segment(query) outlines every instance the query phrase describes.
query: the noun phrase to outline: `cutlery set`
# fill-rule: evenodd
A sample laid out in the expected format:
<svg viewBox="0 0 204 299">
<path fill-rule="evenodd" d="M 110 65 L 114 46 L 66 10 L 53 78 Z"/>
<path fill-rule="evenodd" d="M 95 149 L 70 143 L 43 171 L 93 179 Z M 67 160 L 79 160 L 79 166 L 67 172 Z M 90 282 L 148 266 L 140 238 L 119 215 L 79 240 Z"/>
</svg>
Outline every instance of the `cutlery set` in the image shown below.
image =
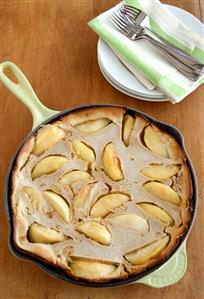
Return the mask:
<svg viewBox="0 0 204 299">
<path fill-rule="evenodd" d="M 204 65 L 183 51 L 179 49 L 165 40 L 159 36 L 154 32 L 154 38 L 152 33 L 149 28 L 144 27 L 140 25 L 146 16 L 145 13 L 131 6 L 127 5 L 123 5 L 112 13 L 110 18 L 115 27 L 123 34 L 130 39 L 135 41 L 136 40 L 143 39 L 151 43 L 156 46 L 170 63 L 183 74 L 192 81 L 196 81 L 202 73 L 203 67 Z"/>
</svg>

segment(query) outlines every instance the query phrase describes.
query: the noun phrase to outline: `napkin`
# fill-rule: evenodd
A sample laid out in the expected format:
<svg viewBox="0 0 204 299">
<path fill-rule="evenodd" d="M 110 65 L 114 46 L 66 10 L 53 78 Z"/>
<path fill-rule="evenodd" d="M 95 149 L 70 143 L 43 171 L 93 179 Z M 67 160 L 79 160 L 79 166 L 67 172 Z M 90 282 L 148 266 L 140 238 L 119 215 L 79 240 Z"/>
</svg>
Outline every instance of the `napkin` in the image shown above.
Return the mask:
<svg viewBox="0 0 204 299">
<path fill-rule="evenodd" d="M 120 57 L 126 62 L 125 65 L 131 67 L 130 71 L 135 70 L 135 77 L 139 72 L 140 76 L 140 80 L 142 83 L 141 76 L 163 92 L 170 99 L 172 103 L 178 103 L 194 90 L 202 83 L 204 82 L 204 74 L 202 74 L 196 82 L 190 80 L 181 73 L 166 59 L 156 47 L 147 41 L 143 40 L 132 41 L 125 36 L 114 26 L 110 20 L 110 14 L 122 4 L 119 4 L 90 21 L 88 24 L 114 51 Z M 171 42 L 177 46 L 179 41 L 179 47 L 198 59 L 202 63 L 204 59 L 204 40 L 179 21 L 157 0 L 124 0 L 125 3 L 136 7 L 144 11 L 150 18 L 150 22 L 156 31 Z M 168 17 L 168 32 L 164 24 L 167 17 Z M 191 34 L 191 39 L 187 37 Z M 177 33 L 173 32 L 177 29 Z M 171 24 L 173 24 L 171 29 L 170 30 Z"/>
<path fill-rule="evenodd" d="M 159 0 L 124 0 L 125 4 L 130 5 L 143 11 L 149 17 L 151 28 L 162 37 L 169 42 L 195 58 L 199 61 L 204 64 L 204 28 L 203 31 L 203 35 L 202 37 L 197 34 L 190 29 L 184 24 L 180 21 L 168 10 L 166 6 L 162 4 Z"/>
</svg>

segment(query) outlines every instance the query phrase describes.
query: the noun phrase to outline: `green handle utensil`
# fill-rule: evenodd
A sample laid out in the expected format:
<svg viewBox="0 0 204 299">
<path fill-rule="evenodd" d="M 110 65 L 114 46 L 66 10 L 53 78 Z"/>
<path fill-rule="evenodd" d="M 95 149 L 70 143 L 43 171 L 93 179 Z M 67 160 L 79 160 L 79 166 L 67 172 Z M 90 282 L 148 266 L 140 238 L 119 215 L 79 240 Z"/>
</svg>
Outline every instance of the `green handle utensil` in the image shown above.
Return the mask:
<svg viewBox="0 0 204 299">
<path fill-rule="evenodd" d="M 32 114 L 33 118 L 33 129 L 36 127 L 41 123 L 50 117 L 58 113 L 60 111 L 55 111 L 48 108 L 43 105 L 38 98 L 27 79 L 23 73 L 14 63 L 10 62 L 4 62 L 0 64 L 0 78 L 1 80 L 5 85 L 23 104 L 25 104 Z M 19 83 L 15 83 L 3 72 L 7 69 L 9 69 L 15 76 L 18 82 Z"/>
<path fill-rule="evenodd" d="M 187 263 L 186 244 L 186 240 L 185 240 L 180 247 L 172 257 L 163 265 L 155 271 L 139 280 L 135 282 L 137 283 L 141 283 L 156 288 L 160 288 L 169 286 L 174 284 L 178 282 L 184 275 L 187 268 Z"/>
</svg>

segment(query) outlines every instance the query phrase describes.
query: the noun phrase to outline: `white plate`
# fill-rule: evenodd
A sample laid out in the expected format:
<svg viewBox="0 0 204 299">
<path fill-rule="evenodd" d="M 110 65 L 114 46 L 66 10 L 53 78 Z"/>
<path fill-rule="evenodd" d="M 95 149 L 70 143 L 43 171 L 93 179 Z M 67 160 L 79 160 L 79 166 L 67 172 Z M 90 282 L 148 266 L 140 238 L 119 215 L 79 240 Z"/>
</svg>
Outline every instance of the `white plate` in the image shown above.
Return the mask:
<svg viewBox="0 0 204 299">
<path fill-rule="evenodd" d="M 141 92 L 141 95 L 138 91 L 138 93 L 132 92 L 133 91 L 127 89 L 123 89 L 123 87 L 119 85 L 116 81 L 107 74 L 103 68 L 103 66 L 101 64 L 99 58 L 98 60 L 99 67 L 101 71 L 101 72 L 107 81 L 115 88 L 125 94 L 134 98 L 135 98 L 147 101 L 167 101 L 167 99 L 162 99 L 150 97 L 147 96 L 149 95 L 145 95 L 145 97 Z"/>
<path fill-rule="evenodd" d="M 114 87 L 124 93 L 132 97 L 138 98 L 143 100 L 154 101 L 167 101 L 166 97 L 163 93 L 156 89 L 152 90 L 153 91 L 149 90 L 139 82 L 135 76 L 125 67 L 107 45 L 106 43 L 99 38 L 97 47 L 98 61 L 101 71 L 104 76 L 109 83 Z M 196 17 L 184 10 L 174 6 L 166 5 L 167 7 L 174 15 L 195 32 L 202 36 L 204 33 L 204 26 Z M 142 25 L 149 27 L 148 21 L 148 17 L 143 21 Z"/>
</svg>

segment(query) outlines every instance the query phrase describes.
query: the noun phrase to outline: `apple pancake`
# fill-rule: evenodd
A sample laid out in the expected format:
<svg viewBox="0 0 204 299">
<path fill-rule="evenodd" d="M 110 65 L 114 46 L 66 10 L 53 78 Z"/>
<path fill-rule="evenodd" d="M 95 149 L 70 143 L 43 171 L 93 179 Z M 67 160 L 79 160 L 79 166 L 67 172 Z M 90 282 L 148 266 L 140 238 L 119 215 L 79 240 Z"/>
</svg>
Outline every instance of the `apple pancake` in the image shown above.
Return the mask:
<svg viewBox="0 0 204 299">
<path fill-rule="evenodd" d="M 142 272 L 165 261 L 176 247 L 180 238 L 187 230 L 191 217 L 190 205 L 191 197 L 191 179 L 184 152 L 173 136 L 162 130 L 142 116 L 119 107 L 97 107 L 95 108 L 85 108 L 62 117 L 56 121 L 43 126 L 23 145 L 18 156 L 12 178 L 12 188 L 11 203 L 13 215 L 14 242 L 18 249 L 31 255 L 66 272 L 68 276 L 78 279 L 101 282 L 122 279 Z"/>
</svg>

